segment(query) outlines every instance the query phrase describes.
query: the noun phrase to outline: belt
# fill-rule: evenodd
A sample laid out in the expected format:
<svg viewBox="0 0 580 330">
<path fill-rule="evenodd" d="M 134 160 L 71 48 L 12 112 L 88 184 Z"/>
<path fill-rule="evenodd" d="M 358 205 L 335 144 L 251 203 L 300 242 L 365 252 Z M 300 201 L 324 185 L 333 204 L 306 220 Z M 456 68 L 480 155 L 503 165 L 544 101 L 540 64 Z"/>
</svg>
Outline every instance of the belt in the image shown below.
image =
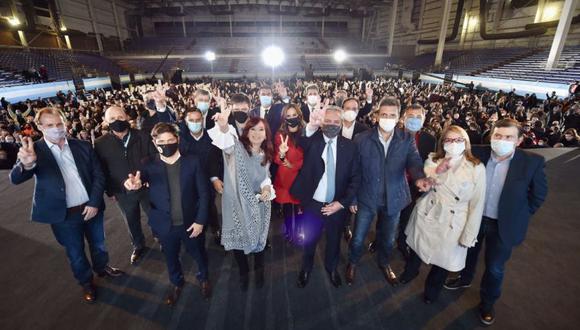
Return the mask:
<svg viewBox="0 0 580 330">
<path fill-rule="evenodd" d="M 68 208 L 67 209 L 67 213 L 71 214 L 74 213 L 82 212 L 87 204 L 85 203 L 83 203 L 83 204 L 75 206 Z"/>
</svg>

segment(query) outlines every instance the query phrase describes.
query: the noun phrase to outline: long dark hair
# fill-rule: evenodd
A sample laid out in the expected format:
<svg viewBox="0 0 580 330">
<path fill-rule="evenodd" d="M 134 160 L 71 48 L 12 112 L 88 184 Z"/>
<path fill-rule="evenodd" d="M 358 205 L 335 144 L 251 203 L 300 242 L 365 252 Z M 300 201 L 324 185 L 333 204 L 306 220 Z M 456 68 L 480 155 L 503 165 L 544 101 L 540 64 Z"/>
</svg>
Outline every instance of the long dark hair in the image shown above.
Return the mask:
<svg viewBox="0 0 580 330">
<path fill-rule="evenodd" d="M 263 166 L 273 161 L 274 147 L 272 141 L 272 134 L 268 124 L 266 120 L 258 117 L 252 117 L 245 125 L 241 136 L 240 141 L 250 156 L 252 154 L 251 147 L 252 146 L 248 136 L 250 129 L 256 126 L 262 122 L 265 128 L 266 136 L 260 147 L 264 153 L 264 158 L 261 164 Z"/>
<path fill-rule="evenodd" d="M 297 140 L 301 135 L 305 127 L 305 124 L 303 115 L 299 105 L 295 104 L 288 104 L 283 108 L 281 118 L 282 122 L 278 131 L 282 137 L 290 136 L 290 139 L 295 146 L 297 144 Z M 296 112 L 300 121 L 297 132 L 290 132 L 289 128 L 286 122 L 286 114 L 289 109 L 294 109 Z"/>
</svg>

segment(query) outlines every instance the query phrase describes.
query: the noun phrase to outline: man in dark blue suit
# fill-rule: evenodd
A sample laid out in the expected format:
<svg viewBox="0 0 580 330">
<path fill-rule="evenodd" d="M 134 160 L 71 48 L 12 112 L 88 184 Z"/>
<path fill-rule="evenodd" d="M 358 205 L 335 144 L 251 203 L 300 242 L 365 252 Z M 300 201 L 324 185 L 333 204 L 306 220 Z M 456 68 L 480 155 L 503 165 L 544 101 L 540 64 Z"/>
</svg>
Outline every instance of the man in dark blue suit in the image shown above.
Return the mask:
<svg viewBox="0 0 580 330">
<path fill-rule="evenodd" d="M 134 175 L 130 174 L 124 185 L 127 190 L 139 190 L 145 182 L 149 185 L 149 198 L 151 205 L 148 216 L 149 224 L 162 246 L 162 250 L 165 256 L 171 284 L 171 288 L 163 301 L 168 305 L 173 306 L 177 301 L 185 282 L 179 256 L 182 242 L 185 246 L 186 250 L 196 261 L 198 265 L 197 279 L 199 280 L 201 293 L 205 299 L 210 299 L 211 289 L 208 277 L 208 263 L 203 232 L 207 219 L 209 196 L 209 186 L 207 177 L 197 155 L 182 155 L 179 151 L 179 137 L 176 126 L 168 123 L 159 123 L 153 128 L 152 137 L 160 155 L 154 157 L 144 165 L 142 170 Z"/>
<path fill-rule="evenodd" d="M 278 130 L 281 124 L 282 111 L 284 104 L 282 103 L 272 104 L 273 100 L 273 96 L 271 87 L 267 86 L 261 86 L 259 92 L 260 105 L 250 111 L 249 116 L 252 117 L 258 117 L 266 120 L 269 126 L 272 133 L 272 139 L 274 139 L 275 134 Z"/>
<path fill-rule="evenodd" d="M 446 288 L 452 290 L 470 287 L 475 274 L 478 256 L 485 241 L 485 269 L 480 288 L 480 321 L 487 326 L 495 322 L 495 313 L 493 306 L 500 296 L 505 266 L 511 255 L 513 248 L 522 243 L 525 238 L 530 218 L 540 207 L 546 198 L 548 188 L 544 171 L 545 161 L 542 156 L 532 154 L 516 148 L 523 140 L 523 131 L 519 123 L 512 119 L 503 119 L 496 122 L 491 132 L 491 146 L 481 146 L 472 148 L 472 153 L 486 165 L 486 199 L 482 222 L 475 247 L 469 249 L 465 268 L 457 279 L 451 279 L 445 284 Z"/>
<path fill-rule="evenodd" d="M 121 276 L 123 272 L 108 265 L 109 258 L 105 243 L 103 222 L 105 178 L 95 152 L 88 142 L 66 138 L 66 130 L 65 119 L 58 110 L 51 108 L 43 108 L 36 115 L 36 123 L 43 134 L 44 138 L 33 143 L 30 138 L 23 139 L 23 145 L 18 154 L 19 161 L 10 173 L 10 179 L 13 184 L 20 184 L 35 176 L 35 184 L 31 220 L 35 222 L 50 224 L 56 239 L 65 249 L 75 278 L 83 288 L 83 300 L 92 304 L 96 298 L 96 292 L 93 282 L 93 270 L 101 277 L 108 276 Z M 88 242 L 92 263 L 92 268 L 84 252 L 85 236 Z"/>
<path fill-rule="evenodd" d="M 342 122 L 342 109 L 335 106 L 326 107 L 323 119 L 321 113 L 316 112 L 311 114 L 311 120 L 306 129 L 308 138 L 302 139 L 301 146 L 304 151 L 304 163 L 291 188 L 291 194 L 300 200 L 304 208 L 305 243 L 302 268 L 299 275 L 297 284 L 301 289 L 307 285 L 313 266 L 316 246 L 322 235 L 322 230 L 326 231 L 325 268 L 333 285 L 338 288 L 342 283 L 340 276 L 336 269 L 338 265 L 340 253 L 340 239 L 343 228 L 347 210 L 355 195 L 358 185 L 359 176 L 356 147 L 353 142 L 339 135 Z"/>
<path fill-rule="evenodd" d="M 356 196 L 356 200 L 351 206 L 351 212 L 356 214 L 355 229 L 351 243 L 349 261 L 346 270 L 346 280 L 349 285 L 354 282 L 356 271 L 356 266 L 362 256 L 364 241 L 375 216 L 378 215 L 376 240 L 378 244 L 378 265 L 386 279 L 391 285 L 396 286 L 398 282 L 397 278 L 390 265 L 390 258 L 395 239 L 401 211 L 411 202 L 411 196 L 406 174 L 409 173 L 417 186 L 426 189 L 427 181 L 423 172 L 423 163 L 417 150 L 414 137 L 406 131 L 396 128 L 400 113 L 400 101 L 394 97 L 386 97 L 381 100 L 377 109 L 373 114 L 379 124 L 377 128 L 359 134 L 355 140 L 358 150 L 358 160 L 361 173 L 361 184 Z"/>
</svg>

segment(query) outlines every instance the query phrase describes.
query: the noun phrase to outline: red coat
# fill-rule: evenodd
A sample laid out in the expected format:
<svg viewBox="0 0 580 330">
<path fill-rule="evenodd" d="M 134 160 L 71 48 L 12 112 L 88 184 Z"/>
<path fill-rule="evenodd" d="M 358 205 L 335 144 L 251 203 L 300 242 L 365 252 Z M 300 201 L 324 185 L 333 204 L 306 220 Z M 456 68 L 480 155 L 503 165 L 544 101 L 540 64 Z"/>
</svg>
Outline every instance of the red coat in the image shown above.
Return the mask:
<svg viewBox="0 0 580 330">
<path fill-rule="evenodd" d="M 300 204 L 299 200 L 290 195 L 289 191 L 297 175 L 303 164 L 304 155 L 303 151 L 300 147 L 295 145 L 291 139 L 288 139 L 288 145 L 289 149 L 286 154 L 285 159 L 292 165 L 292 169 L 283 165 L 283 162 L 279 159 L 278 152 L 281 141 L 281 134 L 278 132 L 275 137 L 275 149 L 276 153 L 274 158 L 274 162 L 279 165 L 274 182 L 274 188 L 276 192 L 276 202 L 282 204 L 288 203 L 295 204 Z"/>
</svg>

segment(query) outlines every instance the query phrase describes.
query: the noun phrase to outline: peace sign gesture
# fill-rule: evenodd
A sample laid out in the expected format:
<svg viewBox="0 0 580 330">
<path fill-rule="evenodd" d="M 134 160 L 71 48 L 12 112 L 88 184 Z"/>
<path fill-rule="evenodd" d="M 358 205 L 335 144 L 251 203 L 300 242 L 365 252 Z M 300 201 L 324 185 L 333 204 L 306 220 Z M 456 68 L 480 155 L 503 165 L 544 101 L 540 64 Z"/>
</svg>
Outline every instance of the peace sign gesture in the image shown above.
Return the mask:
<svg viewBox="0 0 580 330">
<path fill-rule="evenodd" d="M 227 106 L 224 99 L 223 104 L 224 105 L 220 107 L 221 111 L 221 112 L 216 114 L 211 118 L 215 121 L 216 121 L 222 132 L 226 133 L 228 130 L 228 119 L 231 113 L 231 106 Z"/>
<path fill-rule="evenodd" d="M 285 137 L 281 136 L 281 143 L 279 147 L 279 152 L 281 157 L 285 155 L 289 149 L 288 145 L 288 141 L 289 135 L 288 135 L 284 138 Z"/>
<path fill-rule="evenodd" d="M 221 97 L 221 93 L 219 89 L 217 89 L 216 92 L 215 97 L 213 94 L 212 96 L 215 100 L 218 106 L 221 110 L 223 113 L 223 110 L 227 107 L 227 103 L 225 99 L 226 98 Z"/>
<path fill-rule="evenodd" d="M 128 190 L 137 190 L 141 188 L 142 184 L 142 182 L 140 178 L 140 171 L 137 171 L 135 175 L 131 174 L 131 172 L 128 176 L 128 178 L 124 183 L 124 187 Z"/>
<path fill-rule="evenodd" d="M 20 147 L 17 157 L 25 168 L 29 168 L 33 166 L 37 159 L 36 153 L 35 153 L 33 141 L 30 137 L 22 137 L 22 147 Z"/>
</svg>

